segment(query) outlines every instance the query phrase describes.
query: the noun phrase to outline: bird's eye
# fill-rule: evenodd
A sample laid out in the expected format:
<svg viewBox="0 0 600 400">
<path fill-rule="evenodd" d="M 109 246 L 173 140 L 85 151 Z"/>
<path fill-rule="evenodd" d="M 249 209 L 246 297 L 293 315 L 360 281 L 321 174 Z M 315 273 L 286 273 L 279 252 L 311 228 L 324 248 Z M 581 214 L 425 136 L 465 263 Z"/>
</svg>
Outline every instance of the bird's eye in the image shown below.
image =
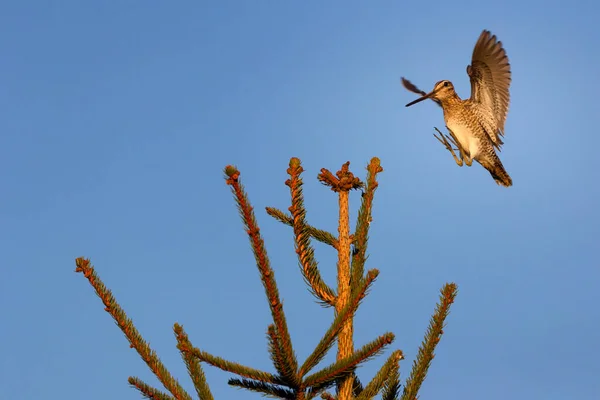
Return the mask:
<svg viewBox="0 0 600 400">
<path fill-rule="evenodd" d="M 446 81 L 447 82 L 444 82 L 443 86 L 446 87 L 450 84 Z"/>
</svg>

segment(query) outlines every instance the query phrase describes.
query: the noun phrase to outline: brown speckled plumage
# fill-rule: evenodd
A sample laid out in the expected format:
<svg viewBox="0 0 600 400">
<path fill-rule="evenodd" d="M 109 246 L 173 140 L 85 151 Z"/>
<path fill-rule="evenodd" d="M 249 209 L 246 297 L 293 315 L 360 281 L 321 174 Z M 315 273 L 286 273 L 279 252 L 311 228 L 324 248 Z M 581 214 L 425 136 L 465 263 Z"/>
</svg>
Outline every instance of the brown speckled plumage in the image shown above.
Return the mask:
<svg viewBox="0 0 600 400">
<path fill-rule="evenodd" d="M 511 81 L 511 74 L 509 61 L 501 42 L 486 29 L 480 36 L 473 51 L 472 61 L 467 70 L 471 83 L 471 98 L 464 100 L 459 99 L 450 80 L 438 81 L 431 92 L 427 94 L 402 77 L 403 86 L 412 92 L 422 94 L 420 98 L 408 104 L 407 107 L 428 98 L 432 99 L 443 108 L 444 117 L 450 136 L 441 134 L 435 137 L 451 152 L 459 166 L 463 166 L 463 160 L 469 167 L 474 159 L 490 172 L 497 184 L 508 187 L 512 185 L 512 180 L 504 168 L 496 152 L 501 150 L 503 144 L 504 128 L 510 101 L 509 89 Z M 451 144 L 457 147 L 460 153 L 460 160 L 456 157 Z"/>
</svg>

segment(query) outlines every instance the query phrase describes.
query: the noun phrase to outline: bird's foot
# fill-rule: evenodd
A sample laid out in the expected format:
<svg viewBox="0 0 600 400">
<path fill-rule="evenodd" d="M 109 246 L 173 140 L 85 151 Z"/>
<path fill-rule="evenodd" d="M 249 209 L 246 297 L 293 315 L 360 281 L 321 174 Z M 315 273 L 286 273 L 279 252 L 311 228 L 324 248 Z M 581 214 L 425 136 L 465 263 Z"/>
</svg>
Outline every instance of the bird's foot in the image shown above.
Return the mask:
<svg viewBox="0 0 600 400">
<path fill-rule="evenodd" d="M 454 133 L 447 127 L 449 133 L 452 138 L 451 142 L 457 146 L 457 149 L 460 153 L 460 157 L 463 162 L 469 167 L 471 167 L 472 166 L 473 160 L 468 152 L 463 149 Z"/>
<path fill-rule="evenodd" d="M 444 145 L 447 150 L 451 153 L 457 165 L 461 167 L 463 166 L 463 161 L 464 159 L 468 166 L 472 165 L 472 160 L 469 160 L 469 158 L 465 157 L 463 150 L 454 136 L 450 130 L 451 137 L 442 133 L 437 127 L 433 127 L 439 134 L 439 136 L 435 134 L 433 135 L 438 141 Z M 456 156 L 455 150 L 459 151 L 460 158 Z M 453 144 L 457 148 L 455 149 L 451 148 Z"/>
</svg>

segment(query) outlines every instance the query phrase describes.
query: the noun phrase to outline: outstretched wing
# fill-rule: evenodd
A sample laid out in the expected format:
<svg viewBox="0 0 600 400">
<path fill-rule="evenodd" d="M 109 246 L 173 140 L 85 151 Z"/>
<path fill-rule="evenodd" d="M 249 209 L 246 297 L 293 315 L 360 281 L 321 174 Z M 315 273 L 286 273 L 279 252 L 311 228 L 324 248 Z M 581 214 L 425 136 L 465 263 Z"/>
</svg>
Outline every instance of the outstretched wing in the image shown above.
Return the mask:
<svg viewBox="0 0 600 400">
<path fill-rule="evenodd" d="M 467 66 L 467 72 L 470 78 L 471 86 L 471 98 L 473 101 L 481 104 L 493 112 L 496 121 L 498 132 L 491 135 L 491 139 L 497 144 L 502 144 L 498 134 L 503 136 L 505 123 L 508 112 L 510 97 L 509 92 L 509 88 L 511 81 L 511 73 L 509 61 L 501 42 L 493 35 L 489 31 L 484 30 L 475 45 L 473 52 L 471 65 Z"/>
<path fill-rule="evenodd" d="M 426 95 L 427 93 L 423 91 L 418 88 L 408 80 L 403 77 L 402 76 L 401 80 L 404 87 L 408 90 L 414 93 L 419 94 L 422 96 Z M 440 106 L 441 106 L 441 102 L 434 98 L 430 98 L 435 102 Z"/>
</svg>

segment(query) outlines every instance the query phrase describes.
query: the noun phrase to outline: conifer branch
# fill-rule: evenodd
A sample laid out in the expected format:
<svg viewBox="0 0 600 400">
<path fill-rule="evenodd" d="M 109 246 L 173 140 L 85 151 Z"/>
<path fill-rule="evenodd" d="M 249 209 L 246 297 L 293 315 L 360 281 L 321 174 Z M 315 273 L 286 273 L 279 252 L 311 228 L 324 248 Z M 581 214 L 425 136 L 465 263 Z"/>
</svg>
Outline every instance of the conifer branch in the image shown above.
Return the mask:
<svg viewBox="0 0 600 400">
<path fill-rule="evenodd" d="M 379 272 L 376 269 L 368 271 L 366 278 L 361 281 L 361 289 L 352 294 L 352 297 L 344 309 L 336 315 L 334 320 L 331 325 L 318 344 L 315 349 L 302 365 L 300 369 L 299 375 L 303 376 L 310 371 L 321 361 L 333 344 L 347 319 L 352 318 L 360 303 L 369 288 L 378 276 Z"/>
<path fill-rule="evenodd" d="M 386 333 L 373 341 L 365 345 L 360 349 L 356 351 L 350 356 L 338 361 L 318 372 L 305 378 L 303 383 L 307 387 L 311 387 L 315 392 L 319 388 L 325 385 L 329 385 L 333 381 L 344 378 L 352 374 L 357 366 L 380 353 L 386 346 L 392 343 L 395 337 L 393 333 Z"/>
<path fill-rule="evenodd" d="M 350 250 L 351 240 L 349 229 L 349 190 L 362 188 L 364 184 L 348 170 L 350 162 L 345 162 L 335 176 L 325 168 L 321 169 L 318 180 L 330 187 L 333 191 L 338 193 L 339 214 L 338 233 L 338 254 L 337 273 L 338 287 L 335 307 L 337 314 L 344 308 L 351 298 Z M 349 318 L 344 323 L 337 339 L 338 345 L 337 360 L 341 361 L 349 357 L 354 352 L 353 345 L 353 318 Z M 347 400 L 352 397 L 353 375 L 345 375 L 338 385 L 338 396 L 340 400 Z"/>
<path fill-rule="evenodd" d="M 197 358 L 190 354 L 189 349 L 194 348 L 190 341 L 187 334 L 181 325 L 175 324 L 173 329 L 177 340 L 177 346 L 183 359 L 193 383 L 197 394 L 200 400 L 213 400 L 214 398 L 207 383 L 204 372 Z"/>
<path fill-rule="evenodd" d="M 185 391 L 176 379 L 174 379 L 156 354 L 144 340 L 135 327 L 133 323 L 119 305 L 109 289 L 107 289 L 96 273 L 94 268 L 90 263 L 89 259 L 85 259 L 81 257 L 76 259 L 76 272 L 81 272 L 90 283 L 105 306 L 105 311 L 109 313 L 123 332 L 130 344 L 130 347 L 135 349 L 154 374 L 167 390 L 178 400 L 191 400 L 191 396 Z"/>
<path fill-rule="evenodd" d="M 354 397 L 356 397 L 360 395 L 360 394 L 364 389 L 362 384 L 356 373 L 354 373 L 353 386 L 353 393 Z"/>
<path fill-rule="evenodd" d="M 394 379 L 394 372 L 397 376 L 399 368 L 399 362 L 403 357 L 402 351 L 398 350 L 392 353 L 386 362 L 367 385 L 358 397 L 356 397 L 356 400 L 367 400 L 371 399 L 379 393 L 389 381 Z"/>
<path fill-rule="evenodd" d="M 333 306 L 335 301 L 335 292 L 322 280 L 317 263 L 314 258 L 314 251 L 310 242 L 310 232 L 305 221 L 306 210 L 304 209 L 302 188 L 303 182 L 300 176 L 303 171 L 299 158 L 291 158 L 287 172 L 290 177 L 285 183 L 289 187 L 292 200 L 292 204 L 289 209 L 292 215 L 293 221 L 292 225 L 294 233 L 296 251 L 301 267 L 301 271 L 304 278 L 309 285 L 314 296 L 324 304 Z"/>
<path fill-rule="evenodd" d="M 284 399 L 294 400 L 298 398 L 295 391 L 279 387 L 266 383 L 259 381 L 255 381 L 244 379 L 237 379 L 233 378 L 228 381 L 229 385 L 238 387 L 261 393 L 265 395 L 277 398 Z"/>
<path fill-rule="evenodd" d="M 338 193 L 339 199 L 339 225 L 338 229 L 339 235 L 338 239 L 339 245 L 337 269 L 338 277 L 338 295 L 336 303 L 336 312 L 340 312 L 350 300 L 351 293 L 350 266 L 350 246 L 351 242 L 349 228 L 349 191 L 341 191 Z M 337 360 L 340 361 L 349 357 L 354 351 L 353 336 L 354 318 L 348 318 L 342 326 L 337 339 L 338 345 Z M 352 374 L 347 376 L 341 377 L 338 387 L 338 398 L 341 400 L 350 400 L 352 396 L 353 378 Z"/>
<path fill-rule="evenodd" d="M 261 277 L 276 328 L 277 334 L 280 340 L 280 344 L 281 348 L 284 352 L 285 371 L 289 371 L 288 376 L 298 384 L 298 379 L 296 373 L 298 369 L 298 363 L 293 348 L 282 304 L 280 300 L 273 269 L 271 268 L 270 263 L 258 225 L 256 221 L 253 209 L 249 201 L 242 185 L 239 180 L 240 172 L 234 166 L 227 166 L 225 169 L 225 174 L 227 178 L 226 183 L 230 185 L 238 206 L 239 211 L 246 229 Z"/>
<path fill-rule="evenodd" d="M 337 240 L 335 236 L 329 232 L 314 227 L 306 223 L 305 227 L 309 235 L 315 239 L 323 243 L 331 246 L 337 250 Z M 293 227 L 293 218 L 282 211 L 278 209 L 271 207 L 266 207 L 267 214 L 271 216 L 277 220 L 289 226 Z"/>
<path fill-rule="evenodd" d="M 358 282 L 362 277 L 364 273 L 364 267 L 366 260 L 366 251 L 368 243 L 368 234 L 372 217 L 372 205 L 375 191 L 378 187 L 377 174 L 383 171 L 378 158 L 374 156 L 367 167 L 368 175 L 367 173 L 366 187 L 362 197 L 361 205 L 359 210 L 355 232 L 353 236 L 353 242 L 354 248 L 351 267 L 352 273 L 352 283 Z"/>
<path fill-rule="evenodd" d="M 337 171 L 335 177 L 328 169 L 322 168 L 317 177 L 320 182 L 326 186 L 330 187 L 331 190 L 337 193 L 342 191 L 349 192 L 350 190 L 363 188 L 364 184 L 348 170 L 350 162 L 348 161 L 342 165 L 342 168 L 338 172 Z"/>
<path fill-rule="evenodd" d="M 150 386 L 137 377 L 129 377 L 128 380 L 131 386 L 138 390 L 142 395 L 144 397 L 148 399 L 157 400 L 175 400 L 175 398 Z"/>
<path fill-rule="evenodd" d="M 398 400 L 400 392 L 400 381 L 399 366 L 399 362 L 394 364 L 394 368 L 390 371 L 390 374 L 384 385 L 382 396 L 382 400 Z"/>
<path fill-rule="evenodd" d="M 306 399 L 312 399 L 318 396 L 326 390 L 330 388 L 336 384 L 336 380 L 332 380 L 332 381 L 324 383 L 323 385 L 316 387 L 317 386 L 313 387 L 308 388 L 308 389 L 305 396 Z M 339 399 L 339 395 L 338 396 L 334 398 Z"/>
<path fill-rule="evenodd" d="M 399 368 L 400 370 L 399 360 L 393 364 L 393 367 L 389 374 L 388 378 L 385 382 L 382 395 L 382 400 L 398 400 L 400 392 L 400 375 Z M 403 354 L 401 359 L 404 358 Z"/>
<path fill-rule="evenodd" d="M 294 381 L 287 378 L 289 372 L 284 369 L 286 364 L 284 359 L 285 355 L 281 347 L 279 339 L 277 335 L 276 328 L 273 324 L 269 324 L 267 333 L 269 350 L 271 359 L 282 380 L 286 382 L 291 386 L 294 386 Z"/>
<path fill-rule="evenodd" d="M 424 339 L 419 349 L 410 374 L 405 384 L 404 391 L 401 400 L 412 400 L 416 399 L 419 390 L 426 377 L 428 369 L 434 357 L 434 351 L 442 336 L 445 320 L 449 314 L 450 308 L 457 294 L 457 285 L 453 283 L 446 283 L 441 291 L 440 300 L 432 317 Z"/>
<path fill-rule="evenodd" d="M 231 372 L 248 379 L 257 380 L 273 384 L 286 386 L 287 383 L 277 376 L 270 373 L 242 365 L 238 363 L 225 360 L 217 356 L 212 355 L 195 347 L 191 347 L 188 352 L 199 360 L 227 372 Z"/>
</svg>

